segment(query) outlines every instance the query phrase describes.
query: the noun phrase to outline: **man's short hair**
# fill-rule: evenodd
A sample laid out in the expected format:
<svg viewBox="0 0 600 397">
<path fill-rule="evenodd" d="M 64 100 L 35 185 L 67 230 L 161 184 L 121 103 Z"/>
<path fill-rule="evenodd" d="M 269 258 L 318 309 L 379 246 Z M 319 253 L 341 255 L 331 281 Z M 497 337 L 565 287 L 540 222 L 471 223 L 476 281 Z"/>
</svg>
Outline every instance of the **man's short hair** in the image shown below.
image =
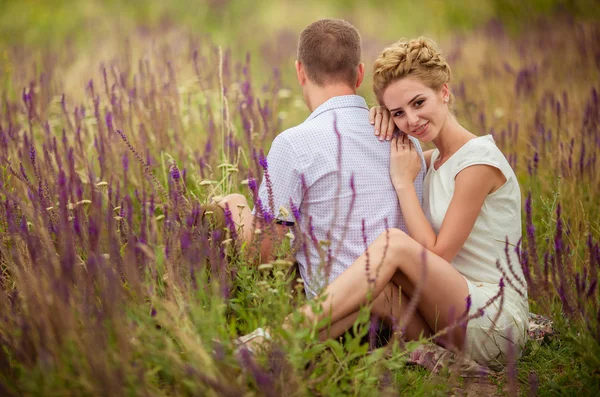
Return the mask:
<svg viewBox="0 0 600 397">
<path fill-rule="evenodd" d="M 340 19 L 321 19 L 307 26 L 300 35 L 298 47 L 298 61 L 302 64 L 309 79 L 320 86 L 332 83 L 346 83 L 353 87 L 356 82 L 358 66 L 361 58 L 361 47 L 360 36 L 356 28 L 348 22 Z"/>
</svg>

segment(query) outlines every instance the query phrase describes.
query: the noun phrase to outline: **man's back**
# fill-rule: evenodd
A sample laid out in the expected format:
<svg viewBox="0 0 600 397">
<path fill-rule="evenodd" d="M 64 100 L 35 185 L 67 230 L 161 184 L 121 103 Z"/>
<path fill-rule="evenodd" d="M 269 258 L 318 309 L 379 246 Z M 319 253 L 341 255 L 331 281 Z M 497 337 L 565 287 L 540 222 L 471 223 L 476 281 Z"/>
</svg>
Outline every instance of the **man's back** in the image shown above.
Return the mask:
<svg viewBox="0 0 600 397">
<path fill-rule="evenodd" d="M 274 141 L 268 156 L 269 172 L 273 188 L 273 198 L 275 213 L 283 206 L 290 215 L 277 217 L 286 220 L 293 220 L 290 201 L 300 210 L 302 236 L 295 236 L 301 243 L 296 256 L 308 296 L 312 298 L 324 284 L 326 270 L 329 266 L 329 282 L 340 275 L 386 227 L 396 227 L 406 231 L 395 191 L 390 181 L 389 168 L 390 142 L 379 142 L 373 133 L 373 128 L 369 121 L 367 104 L 362 97 L 354 95 L 336 96 L 319 106 L 304 123 L 283 132 Z M 422 198 L 422 184 L 425 166 L 423 161 L 421 171 L 415 183 L 418 196 Z M 259 196 L 266 207 L 269 201 L 266 184 L 262 183 Z M 413 141 L 420 152 L 419 142 Z"/>
</svg>

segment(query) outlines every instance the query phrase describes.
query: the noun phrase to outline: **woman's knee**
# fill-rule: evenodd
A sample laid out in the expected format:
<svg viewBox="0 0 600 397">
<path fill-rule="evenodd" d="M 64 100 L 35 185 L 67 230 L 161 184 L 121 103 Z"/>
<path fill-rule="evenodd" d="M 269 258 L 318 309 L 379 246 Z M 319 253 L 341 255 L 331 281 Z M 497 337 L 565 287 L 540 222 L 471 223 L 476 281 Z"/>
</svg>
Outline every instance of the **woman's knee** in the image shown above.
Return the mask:
<svg viewBox="0 0 600 397">
<path fill-rule="evenodd" d="M 386 256 L 389 254 L 393 258 L 398 258 L 401 253 L 406 249 L 409 244 L 411 239 L 406 233 L 399 229 L 394 228 L 390 228 L 385 231 L 380 237 L 385 240 L 385 248 L 384 248 Z"/>
</svg>

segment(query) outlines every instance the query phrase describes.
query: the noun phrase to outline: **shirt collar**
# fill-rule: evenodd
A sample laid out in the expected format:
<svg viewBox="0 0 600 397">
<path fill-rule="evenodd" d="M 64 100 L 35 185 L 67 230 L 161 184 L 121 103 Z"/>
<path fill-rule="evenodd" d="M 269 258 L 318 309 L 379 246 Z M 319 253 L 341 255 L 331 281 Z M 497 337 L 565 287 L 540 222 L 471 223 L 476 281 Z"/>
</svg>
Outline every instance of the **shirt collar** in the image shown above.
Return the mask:
<svg viewBox="0 0 600 397">
<path fill-rule="evenodd" d="M 342 108 L 346 108 L 353 107 L 362 108 L 367 110 L 369 109 L 366 102 L 363 97 L 356 95 L 344 95 L 342 96 L 337 96 L 333 97 L 326 101 L 315 109 L 307 119 L 306 121 L 312 120 L 321 114 L 328 111 Z"/>
</svg>

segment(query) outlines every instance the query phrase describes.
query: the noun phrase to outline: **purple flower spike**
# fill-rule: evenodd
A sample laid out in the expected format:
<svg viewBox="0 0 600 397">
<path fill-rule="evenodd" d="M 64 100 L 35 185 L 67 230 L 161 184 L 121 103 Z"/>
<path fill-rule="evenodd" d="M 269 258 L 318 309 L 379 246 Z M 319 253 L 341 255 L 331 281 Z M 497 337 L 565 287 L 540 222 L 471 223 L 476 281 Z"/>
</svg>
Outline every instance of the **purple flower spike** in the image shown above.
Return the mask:
<svg viewBox="0 0 600 397">
<path fill-rule="evenodd" d="M 36 152 L 35 148 L 32 143 L 32 145 L 30 145 L 30 151 L 29 153 L 30 159 L 33 165 L 35 165 L 36 156 Z"/>
<path fill-rule="evenodd" d="M 125 173 L 127 173 L 129 166 L 129 162 L 127 154 L 123 154 L 122 159 L 122 166 Z"/>
<path fill-rule="evenodd" d="M 301 215 L 300 211 L 296 205 L 295 205 L 291 199 L 290 200 L 290 208 L 292 212 L 294 218 L 298 223 L 301 219 Z"/>
<path fill-rule="evenodd" d="M 105 117 L 106 124 L 109 130 L 112 131 L 113 127 L 112 118 L 112 113 L 108 111 Z"/>
<path fill-rule="evenodd" d="M 259 165 L 265 170 L 269 169 L 268 168 L 268 163 L 266 158 L 262 149 L 260 150 L 259 161 Z"/>
<path fill-rule="evenodd" d="M 175 163 L 172 163 L 170 167 L 170 172 L 169 170 L 172 179 L 177 182 L 179 181 L 181 177 L 179 169 Z"/>
<path fill-rule="evenodd" d="M 252 177 L 251 176 L 248 180 L 248 185 L 249 189 L 253 192 L 256 192 L 257 188 L 257 184 L 256 180 Z"/>
<path fill-rule="evenodd" d="M 230 235 L 233 240 L 237 240 L 238 237 L 237 232 L 237 227 L 233 219 L 232 213 L 228 204 L 226 202 L 225 207 L 224 214 L 227 228 L 230 231 Z"/>
<path fill-rule="evenodd" d="M 263 218 L 266 223 L 271 223 L 274 219 L 275 218 L 273 214 L 269 211 L 264 211 L 263 214 Z"/>
</svg>

